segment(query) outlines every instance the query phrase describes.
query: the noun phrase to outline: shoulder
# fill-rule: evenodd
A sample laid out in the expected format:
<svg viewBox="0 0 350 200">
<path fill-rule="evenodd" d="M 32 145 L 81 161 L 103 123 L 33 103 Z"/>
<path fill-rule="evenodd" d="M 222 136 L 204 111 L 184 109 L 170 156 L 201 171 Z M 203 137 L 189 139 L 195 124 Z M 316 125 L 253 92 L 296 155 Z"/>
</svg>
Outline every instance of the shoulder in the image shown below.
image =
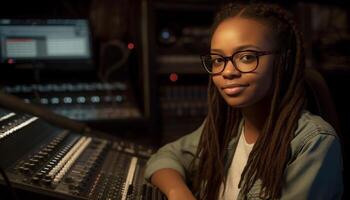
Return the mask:
<svg viewBox="0 0 350 200">
<path fill-rule="evenodd" d="M 306 110 L 304 110 L 301 116 L 298 121 L 298 125 L 293 139 L 291 142 L 292 153 L 294 156 L 307 148 L 310 148 L 313 144 L 317 144 L 319 148 L 323 148 L 325 149 L 330 148 L 335 145 L 340 147 L 340 142 L 336 132 L 332 126 L 321 117 L 317 115 L 313 114 Z"/>
<path fill-rule="evenodd" d="M 292 156 L 287 164 L 285 176 L 286 180 L 286 184 L 283 189 L 282 200 L 297 199 L 340 199 L 343 191 L 343 162 L 340 141 L 332 126 L 320 117 L 305 110 L 301 116 L 298 123 L 298 127 L 295 133 L 295 136 L 291 143 Z"/>
<path fill-rule="evenodd" d="M 310 112 L 306 110 L 304 110 L 301 115 L 301 116 L 298 121 L 298 126 L 296 131 L 295 134 L 296 137 L 301 136 L 303 136 L 303 134 L 306 134 L 306 136 L 309 136 L 317 134 L 325 134 L 332 135 L 336 136 L 336 133 L 333 127 L 321 117 Z"/>
</svg>

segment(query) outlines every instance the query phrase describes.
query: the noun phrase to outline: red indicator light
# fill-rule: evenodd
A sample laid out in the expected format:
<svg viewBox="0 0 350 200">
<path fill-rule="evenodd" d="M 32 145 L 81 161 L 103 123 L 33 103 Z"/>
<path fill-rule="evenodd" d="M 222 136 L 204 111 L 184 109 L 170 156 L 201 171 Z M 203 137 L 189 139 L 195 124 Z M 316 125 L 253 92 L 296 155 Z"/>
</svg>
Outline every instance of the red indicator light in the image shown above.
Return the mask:
<svg viewBox="0 0 350 200">
<path fill-rule="evenodd" d="M 11 58 L 9 59 L 8 60 L 8 64 L 14 64 L 15 62 L 15 60 Z"/>
<path fill-rule="evenodd" d="M 135 47 L 134 43 L 130 42 L 130 44 L 129 42 L 127 46 L 129 50 L 135 49 L 133 48 Z"/>
<path fill-rule="evenodd" d="M 171 73 L 169 77 L 169 78 L 172 82 L 176 82 L 178 79 L 178 75 L 175 73 Z"/>
</svg>

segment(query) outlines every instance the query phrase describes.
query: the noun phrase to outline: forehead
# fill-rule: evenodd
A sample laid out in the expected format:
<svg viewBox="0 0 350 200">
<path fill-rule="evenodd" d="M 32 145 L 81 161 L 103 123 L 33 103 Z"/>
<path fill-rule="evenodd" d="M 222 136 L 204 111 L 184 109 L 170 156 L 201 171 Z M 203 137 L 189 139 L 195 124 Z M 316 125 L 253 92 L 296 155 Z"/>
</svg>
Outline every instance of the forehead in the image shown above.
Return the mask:
<svg viewBox="0 0 350 200">
<path fill-rule="evenodd" d="M 245 45 L 253 45 L 258 47 L 264 50 L 270 50 L 273 46 L 272 34 L 268 26 L 258 21 L 253 19 L 249 19 L 238 17 L 234 17 L 225 20 L 221 22 L 214 32 L 211 42 L 211 49 L 220 49 L 224 51 L 228 50 L 232 50 Z"/>
</svg>

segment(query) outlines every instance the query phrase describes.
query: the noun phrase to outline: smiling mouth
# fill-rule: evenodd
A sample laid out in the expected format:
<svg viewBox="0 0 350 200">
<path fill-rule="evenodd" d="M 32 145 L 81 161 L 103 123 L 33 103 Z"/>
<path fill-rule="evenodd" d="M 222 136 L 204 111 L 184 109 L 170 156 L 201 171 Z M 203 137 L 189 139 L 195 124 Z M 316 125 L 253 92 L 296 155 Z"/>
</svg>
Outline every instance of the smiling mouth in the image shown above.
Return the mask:
<svg viewBox="0 0 350 200">
<path fill-rule="evenodd" d="M 239 94 L 249 85 L 243 85 L 235 84 L 231 84 L 233 85 L 229 85 L 222 87 L 223 92 L 227 95 L 230 96 L 234 96 Z"/>
</svg>

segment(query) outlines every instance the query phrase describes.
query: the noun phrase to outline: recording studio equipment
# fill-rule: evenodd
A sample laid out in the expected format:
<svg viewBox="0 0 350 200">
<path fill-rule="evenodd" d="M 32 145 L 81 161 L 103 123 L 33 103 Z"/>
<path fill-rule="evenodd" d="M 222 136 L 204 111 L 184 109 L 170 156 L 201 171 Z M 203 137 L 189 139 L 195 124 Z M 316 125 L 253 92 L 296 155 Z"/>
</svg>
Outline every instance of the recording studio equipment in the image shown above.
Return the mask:
<svg viewBox="0 0 350 200">
<path fill-rule="evenodd" d="M 28 104 L 26 103 L 22 100 L 15 96 L 1 92 L 0 93 L 0 103 L 1 107 L 17 112 L 22 112 L 37 116 L 60 127 L 69 129 L 79 133 L 85 133 L 91 130 L 90 129 L 89 127 L 82 123 L 77 122 L 56 114 L 47 109 L 38 106 L 33 104 Z"/>
<path fill-rule="evenodd" d="M 202 73 L 198 56 L 206 50 L 210 45 L 210 26 L 213 16 L 213 12 L 215 7 L 204 4 L 202 5 L 194 5 L 190 3 L 175 4 L 156 2 L 152 4 L 154 25 L 155 49 L 156 53 L 155 58 L 156 63 L 158 66 L 157 72 L 161 74 L 165 74 L 174 72 L 179 73 Z"/>
<path fill-rule="evenodd" d="M 159 191 L 146 183 L 143 177 L 143 172 L 146 160 L 154 150 L 141 145 L 117 139 L 111 140 L 90 136 L 82 135 L 72 131 L 54 126 L 35 116 L 0 109 L 0 167 L 5 173 L 19 199 L 117 199 L 126 200 L 152 199 L 158 200 L 166 198 Z M 7 189 L 9 185 L 4 181 L 4 177 L 0 177 L 0 190 L 3 198 L 9 199 Z"/>
<path fill-rule="evenodd" d="M 150 6 L 151 20 L 150 28 L 154 34 L 150 36 L 151 46 L 154 53 L 154 61 L 156 82 L 159 86 L 157 92 L 158 96 L 160 118 L 162 122 L 161 130 L 165 136 L 163 142 L 166 143 L 178 138 L 183 135 L 189 133 L 197 128 L 203 121 L 207 112 L 207 91 L 208 75 L 201 65 L 200 55 L 208 51 L 210 44 L 210 29 L 214 13 L 216 6 L 209 3 L 198 4 L 189 2 L 176 3 L 159 1 L 153 1 Z"/>
<path fill-rule="evenodd" d="M 160 88 L 160 106 L 161 114 L 163 121 L 163 125 L 162 130 L 166 136 L 163 140 L 163 143 L 167 143 L 173 141 L 177 139 L 184 134 L 189 133 L 199 126 L 203 121 L 207 113 L 207 85 L 180 84 L 165 85 Z M 180 75 L 180 79 L 182 78 Z"/>
<path fill-rule="evenodd" d="M 126 63 L 130 53 L 130 48 L 121 48 L 120 54 L 111 55 L 112 47 L 117 46 L 115 42 L 105 47 L 101 53 L 106 54 L 101 62 L 106 72 L 100 80 L 97 76 L 93 57 L 92 36 L 90 25 L 86 19 L 45 19 L 0 19 L 0 55 L 1 65 L 0 70 L 6 80 L 2 80 L 4 91 L 22 98 L 27 102 L 43 105 L 51 109 L 56 113 L 81 121 L 94 121 L 128 119 L 139 119 L 141 115 L 139 104 L 135 99 L 134 90 L 125 72 L 118 71 L 123 80 L 110 79 L 111 73 Z"/>
<path fill-rule="evenodd" d="M 174 72 L 181 73 L 203 73 L 200 68 L 195 68 L 196 66 L 200 66 L 200 61 L 198 60 L 198 56 L 208 45 L 209 37 L 209 33 L 207 28 L 187 27 L 182 30 L 178 36 L 176 36 L 168 30 L 162 30 L 159 34 L 159 39 L 160 43 L 159 48 L 162 49 L 156 58 L 156 62 L 158 63 L 160 67 L 158 70 L 159 73 L 170 73 Z"/>
<path fill-rule="evenodd" d="M 115 119 L 122 119 L 141 118 L 141 113 L 136 106 L 128 84 L 120 82 L 106 83 L 95 82 L 89 83 L 81 83 L 40 84 L 25 84 L 9 86 L 4 86 L 4 91 L 22 98 L 27 102 L 39 104 L 43 105 L 53 110 L 55 113 L 63 115 L 73 119 L 84 121 L 92 120 Z"/>
<path fill-rule="evenodd" d="M 87 20 L 81 19 L 0 19 L 0 32 L 1 52 L 0 56 L 1 62 L 11 64 L 32 63 L 34 68 L 36 63 L 46 64 L 41 66 L 51 68 L 56 68 L 70 70 L 73 68 L 85 69 L 92 68 L 91 34 Z"/>
<path fill-rule="evenodd" d="M 162 115 L 165 117 L 176 117 L 181 118 L 185 117 L 193 119 L 195 117 L 201 116 L 205 116 L 207 112 L 207 104 L 206 100 L 207 96 L 207 87 L 200 85 L 176 85 L 174 86 L 163 86 L 161 89 L 161 101 Z"/>
</svg>

